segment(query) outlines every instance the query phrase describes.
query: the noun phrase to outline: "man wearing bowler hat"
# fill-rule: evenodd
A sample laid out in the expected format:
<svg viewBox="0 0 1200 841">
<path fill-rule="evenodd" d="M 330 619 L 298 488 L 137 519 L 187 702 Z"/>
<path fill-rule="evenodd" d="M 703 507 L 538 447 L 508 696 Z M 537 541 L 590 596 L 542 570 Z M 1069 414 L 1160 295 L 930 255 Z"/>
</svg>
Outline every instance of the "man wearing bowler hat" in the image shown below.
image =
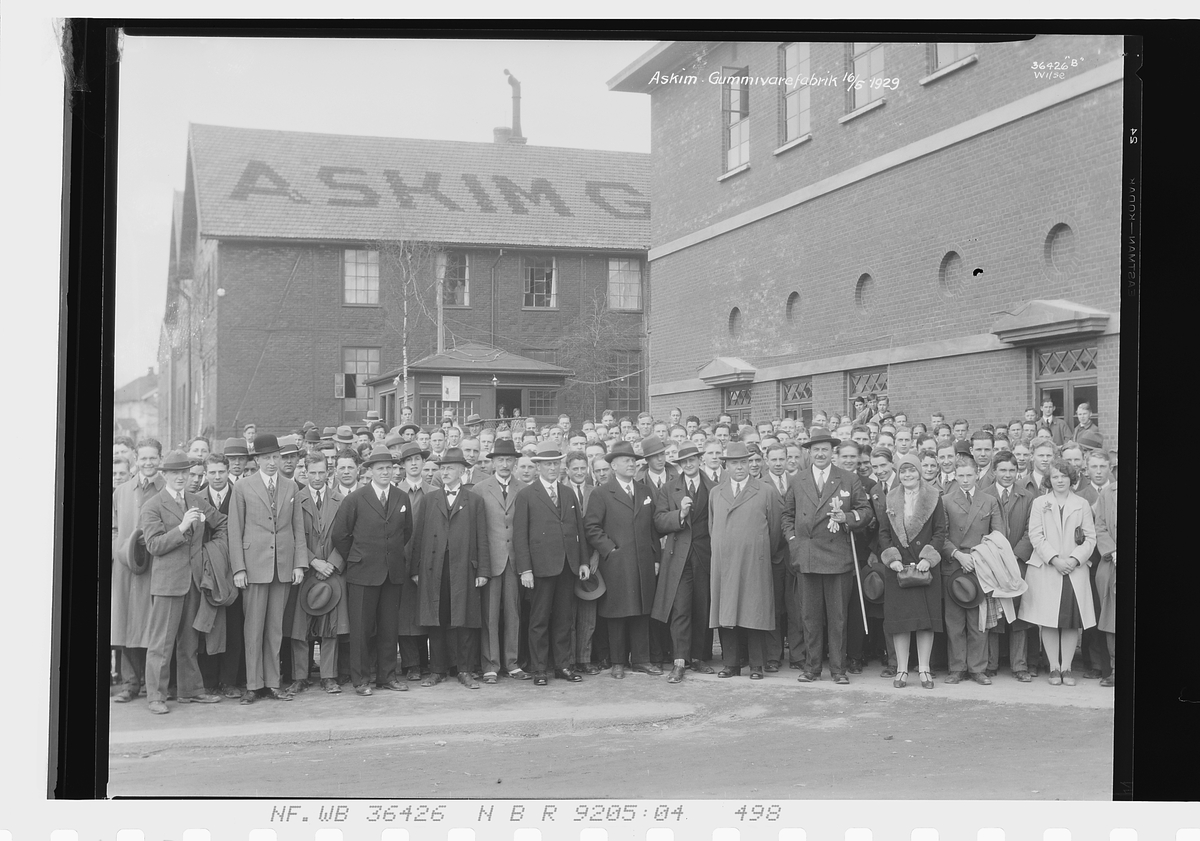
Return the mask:
<svg viewBox="0 0 1200 841">
<path fill-rule="evenodd" d="M 397 650 L 402 591 L 406 585 L 407 565 L 406 547 L 413 531 L 411 501 L 406 493 L 392 484 L 394 455 L 382 445 L 375 445 L 365 462 L 370 481 L 344 498 L 334 518 L 330 541 L 345 562 L 344 578 L 349 622 L 349 672 L 357 696 L 371 696 L 373 691 L 368 681 L 370 649 L 368 639 L 375 637 L 375 681 L 378 686 L 395 691 L 408 690 L 397 674 Z"/>
<path fill-rule="evenodd" d="M 534 459 L 539 478 L 516 494 L 513 523 L 513 561 L 522 586 L 533 591 L 529 627 L 529 650 L 535 685 L 547 685 L 549 674 L 549 657 L 553 653 L 555 677 L 577 683 L 583 679 L 573 668 L 574 658 L 571 648 L 571 635 L 575 620 L 574 582 L 589 577 L 580 502 L 559 480 L 564 455 L 553 440 L 539 443 Z"/>
<path fill-rule="evenodd" d="M 406 581 L 401 593 L 398 633 L 399 637 L 400 669 L 407 673 L 407 680 L 416 681 L 421 679 L 422 664 L 427 668 L 428 664 L 426 629 L 420 623 L 417 587 Z M 389 448 L 397 465 L 395 469 L 398 474 L 395 484 L 409 496 L 414 524 L 424 502 L 439 489 L 424 478 L 423 468 L 430 453 L 415 442 L 408 442 L 400 438 L 398 447 L 395 438 L 390 438 Z M 407 557 L 411 557 L 412 541 L 411 535 L 405 549 Z"/>
<path fill-rule="evenodd" d="M 179 703 L 218 703 L 221 696 L 206 694 L 198 662 L 199 634 L 193 627 L 202 596 L 199 588 L 204 564 L 204 543 L 215 541 L 224 553 L 227 541 L 226 519 L 205 497 L 185 490 L 192 461 L 181 450 L 169 453 L 161 468 L 166 486 L 142 507 L 139 520 L 147 550 L 153 557 L 150 573 L 151 603 L 146 670 L 147 695 L 150 713 L 161 714 L 169 712 L 165 702 L 172 652 L 176 660 Z"/>
<path fill-rule="evenodd" d="M 481 623 L 480 597 L 490 566 L 486 513 L 481 499 L 462 484 L 463 472 L 469 466 L 460 448 L 448 448 L 438 462 L 444 488 L 424 501 L 414 527 L 412 556 L 409 560 L 409 573 L 418 591 L 421 624 L 428 628 L 430 647 L 430 675 L 422 682 L 422 686 L 433 686 L 445 679 L 451 666 L 457 666 L 459 682 L 471 690 L 480 687 L 470 672 L 479 655 L 479 630 Z"/>
<path fill-rule="evenodd" d="M 607 592 L 597 611 L 607 620 L 613 678 L 625 678 L 624 664 L 630 659 L 633 671 L 660 676 L 663 671 L 649 661 L 649 619 L 653 607 L 661 548 L 653 520 L 654 496 L 648 488 L 635 480 L 638 456 L 629 442 L 619 441 L 604 457 L 611 467 L 612 475 L 606 484 L 594 488 L 583 520 L 588 543 L 599 552 L 599 566 L 604 572 Z"/>
<path fill-rule="evenodd" d="M 713 669 L 704 662 L 703 644 L 708 628 L 709 599 L 711 590 L 710 571 L 711 554 L 708 514 L 709 485 L 700 468 L 700 453 L 695 444 L 686 443 L 678 451 L 675 467 L 682 471 L 667 481 L 656 503 L 654 521 L 657 531 L 667 535 L 662 555 L 651 617 L 669 625 L 674 661 L 668 683 L 682 682 L 687 667 L 702 673 L 712 673 Z"/>
<path fill-rule="evenodd" d="M 228 520 L 230 560 L 235 586 L 242 591 L 247 684 L 240 703 L 251 704 L 262 694 L 279 700 L 290 700 L 292 696 L 281 687 L 280 655 L 283 633 L 283 616 L 291 587 L 301 584 L 309 559 L 296 483 L 280 474 L 280 446 L 275 435 L 265 432 L 255 439 L 255 457 L 258 464 L 258 474 L 234 485 Z"/>
<path fill-rule="evenodd" d="M 492 475 L 471 488 L 483 501 L 486 518 L 490 566 L 481 599 L 481 661 L 484 683 L 495 684 L 502 666 L 510 677 L 520 680 L 530 679 L 531 675 L 520 668 L 518 663 L 520 648 L 520 604 L 519 579 L 513 559 L 513 522 L 517 494 L 526 485 L 513 475 L 518 455 L 511 438 L 497 440 L 491 453 L 486 456 L 492 462 Z"/>
<path fill-rule="evenodd" d="M 789 562 L 797 576 L 806 649 L 804 670 L 797 680 L 805 683 L 820 680 L 824 650 L 828 639 L 831 676 L 836 684 L 848 684 L 846 656 L 846 623 L 854 586 L 854 558 L 848 530 L 865 530 L 872 522 L 871 504 L 857 475 L 832 464 L 834 450 L 841 442 L 824 429 L 818 429 L 803 445 L 809 452 L 812 466 L 807 470 L 799 471 L 788 486 L 782 517 L 782 530 L 790 548 Z"/>
</svg>

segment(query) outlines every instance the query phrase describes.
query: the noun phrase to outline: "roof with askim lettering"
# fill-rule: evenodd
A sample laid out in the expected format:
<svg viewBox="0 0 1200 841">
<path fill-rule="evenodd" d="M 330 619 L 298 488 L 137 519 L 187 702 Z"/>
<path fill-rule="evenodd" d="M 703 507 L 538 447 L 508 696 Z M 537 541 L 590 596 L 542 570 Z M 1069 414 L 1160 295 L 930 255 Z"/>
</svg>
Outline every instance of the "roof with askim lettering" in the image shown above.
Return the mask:
<svg viewBox="0 0 1200 841">
<path fill-rule="evenodd" d="M 188 196 L 198 211 L 199 235 L 220 238 L 255 238 L 365 242 L 404 239 L 462 245 L 492 245 L 646 251 L 650 243 L 649 154 L 521 145 L 321 134 L 192 124 L 189 131 Z"/>
</svg>

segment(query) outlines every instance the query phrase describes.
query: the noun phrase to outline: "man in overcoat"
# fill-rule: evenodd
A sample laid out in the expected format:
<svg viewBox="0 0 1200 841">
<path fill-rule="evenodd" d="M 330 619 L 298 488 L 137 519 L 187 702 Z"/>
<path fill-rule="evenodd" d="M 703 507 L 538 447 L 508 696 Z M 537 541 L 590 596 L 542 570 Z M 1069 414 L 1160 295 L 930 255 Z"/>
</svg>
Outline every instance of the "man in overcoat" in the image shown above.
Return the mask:
<svg viewBox="0 0 1200 841">
<path fill-rule="evenodd" d="M 145 675 L 151 605 L 150 577 L 147 569 L 135 569 L 131 564 L 132 553 L 125 550 L 139 523 L 139 514 L 143 505 L 164 487 L 165 481 L 159 471 L 161 459 L 161 445 L 156 439 L 142 439 L 135 448 L 137 474 L 119 487 L 113 493 L 114 522 L 110 633 L 112 647 L 121 649 L 121 671 L 123 687 L 113 700 L 124 704 L 137 697 Z"/>
<path fill-rule="evenodd" d="M 469 465 L 460 448 L 450 448 L 443 451 L 439 464 L 443 487 L 424 501 L 414 527 L 413 549 L 409 564 L 409 574 L 417 586 L 421 624 L 428 629 L 431 674 L 422 682 L 422 686 L 433 686 L 445 679 L 451 666 L 457 666 L 459 682 L 472 690 L 480 687 L 470 672 L 479 655 L 480 598 L 490 565 L 486 515 L 482 499 L 462 485 L 462 477 Z"/>
<path fill-rule="evenodd" d="M 774 629 L 768 632 L 766 671 L 777 672 L 781 666 L 785 631 L 792 649 L 802 646 L 803 635 L 799 607 L 799 597 L 795 579 L 787 574 L 789 550 L 785 541 L 776 545 L 772 558 L 772 571 L 776 621 Z M 782 512 L 790 479 L 786 473 L 787 451 L 785 444 L 775 443 L 768 446 L 764 455 L 765 467 L 760 480 L 765 488 L 778 496 L 779 505 L 776 510 L 779 520 L 777 526 L 782 529 Z"/>
<path fill-rule="evenodd" d="M 834 449 L 840 442 L 824 429 L 818 429 L 804 444 L 810 455 L 811 467 L 797 473 L 789 486 L 782 516 L 782 530 L 790 548 L 790 562 L 797 573 L 806 647 L 805 669 L 797 679 L 802 683 L 820 679 L 825 642 L 828 636 L 831 675 L 835 683 L 848 684 L 846 657 L 846 623 L 854 586 L 853 553 L 848 533 L 868 528 L 873 519 L 870 503 L 857 475 L 832 465 Z"/>
<path fill-rule="evenodd" d="M 399 635 L 400 668 L 406 672 L 408 681 L 420 681 L 422 668 L 428 669 L 427 637 L 425 628 L 421 624 L 417 588 L 407 584 L 402 588 L 398 629 Z M 392 452 L 396 464 L 395 471 L 398 475 L 395 484 L 409 496 L 414 525 L 424 501 L 440 489 L 424 478 L 423 469 L 430 452 L 414 441 L 410 442 L 402 441 L 399 446 L 387 445 Z M 406 557 L 411 557 L 412 549 L 411 536 L 406 549 Z"/>
<path fill-rule="evenodd" d="M 998 500 L 1004 534 L 1010 545 L 1023 578 L 1033 550 L 1028 531 L 1028 525 L 1031 507 L 1038 494 L 1034 489 L 1018 480 L 1019 470 L 1016 457 L 1010 452 L 1001 451 L 994 456 L 991 470 L 995 480 L 993 484 L 982 490 Z M 1007 627 L 1010 666 L 1014 677 L 1021 682 L 1029 683 L 1037 673 L 1037 661 L 1038 627 L 1024 620 L 1017 619 Z M 998 664 L 999 652 L 999 637 L 1002 633 L 988 633 L 988 665 Z M 1035 644 L 1033 663 L 1029 663 L 1028 650 L 1028 631 L 1032 631 Z M 1021 596 L 1014 597 L 1014 608 L 1019 610 Z"/>
<path fill-rule="evenodd" d="M 575 582 L 589 577 L 581 511 L 577 497 L 558 481 L 564 455 L 552 439 L 539 444 L 534 460 L 538 467 L 539 478 L 516 494 L 513 522 L 512 559 L 523 587 L 532 590 L 529 636 L 530 659 L 535 685 L 548 685 L 549 657 L 553 653 L 555 677 L 577 683 L 583 679 L 573 668 L 574 656 L 571 646 L 571 636 L 575 621 Z"/>
<path fill-rule="evenodd" d="M 767 640 L 776 623 L 772 557 L 784 544 L 780 527 L 782 502 L 777 493 L 749 473 L 750 448 L 740 442 L 730 442 L 723 457 L 727 480 L 711 490 L 709 497 L 709 524 L 712 546 L 710 627 L 720 629 L 723 667 L 717 674 L 723 679 L 741 674 L 740 644 L 746 644 L 751 679 L 762 679 L 765 666 Z"/>
<path fill-rule="evenodd" d="M 598 608 L 599 614 L 607 620 L 613 678 L 624 679 L 626 658 L 631 657 L 632 670 L 659 676 L 663 671 L 649 661 L 649 620 L 655 596 L 655 584 L 661 548 L 653 520 L 654 511 L 653 494 L 646 486 L 634 480 L 638 458 L 629 442 L 619 441 L 604 457 L 613 470 L 609 481 L 593 490 L 584 520 L 588 543 L 599 553 L 599 564 L 607 589 Z"/>
<path fill-rule="evenodd" d="M 289 700 L 293 697 L 280 686 L 280 652 L 283 634 L 283 616 L 290 588 L 301 584 L 309 559 L 296 483 L 280 474 L 280 448 L 276 435 L 261 432 L 255 439 L 255 455 L 258 466 L 257 474 L 234 484 L 228 519 L 230 563 L 236 587 L 242 591 L 247 684 L 240 703 L 252 704 L 265 688 L 274 699 Z"/>
<path fill-rule="evenodd" d="M 657 531 L 666 534 L 651 617 L 670 627 L 674 663 L 667 682 L 676 684 L 683 679 L 687 665 L 697 672 L 712 674 L 713 670 L 705 661 L 703 647 L 707 633 L 711 586 L 710 574 L 711 552 L 708 516 L 709 485 L 700 468 L 700 453 L 695 444 L 687 443 L 680 448 L 674 465 L 682 471 L 667 482 L 657 502 L 654 523 Z"/>
<path fill-rule="evenodd" d="M 407 584 L 407 561 L 406 546 L 414 529 L 410 500 L 407 494 L 392 484 L 393 456 L 384 445 L 375 445 L 366 461 L 370 482 L 354 491 L 343 499 L 334 518 L 331 540 L 345 562 L 344 580 L 349 622 L 350 677 L 358 696 L 369 696 L 373 694 L 368 678 L 369 639 L 374 636 L 375 681 L 378 686 L 394 691 L 406 691 L 407 687 L 397 676 L 397 643 L 402 591 Z"/>
<path fill-rule="evenodd" d="M 192 462 L 181 450 L 169 453 L 162 467 L 166 487 L 142 506 L 139 517 L 147 550 L 153 558 L 150 571 L 151 605 L 146 670 L 147 695 L 150 713 L 161 714 L 169 712 L 165 702 L 172 652 L 177 663 L 177 693 L 180 703 L 218 703 L 221 696 L 206 694 L 198 663 L 199 633 L 193 627 L 202 596 L 199 589 L 204 565 L 204 543 L 209 540 L 226 545 L 226 517 L 217 511 L 205 497 L 185 490 Z"/>
<path fill-rule="evenodd" d="M 488 580 L 481 597 L 481 663 L 484 683 L 495 684 L 501 667 L 514 679 L 525 680 L 533 677 L 518 666 L 520 623 L 520 598 L 518 574 L 513 563 L 512 529 L 517 492 L 526 485 L 513 475 L 518 454 L 510 437 L 495 441 L 493 450 L 486 457 L 492 462 L 492 474 L 470 489 L 483 500 L 487 526 L 489 558 Z"/>
</svg>

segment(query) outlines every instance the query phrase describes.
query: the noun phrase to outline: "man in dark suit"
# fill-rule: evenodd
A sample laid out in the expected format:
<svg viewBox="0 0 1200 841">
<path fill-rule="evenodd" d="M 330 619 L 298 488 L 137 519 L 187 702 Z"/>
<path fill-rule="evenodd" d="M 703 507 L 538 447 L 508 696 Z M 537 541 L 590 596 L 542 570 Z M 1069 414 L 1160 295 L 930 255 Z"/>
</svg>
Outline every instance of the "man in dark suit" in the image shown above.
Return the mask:
<svg viewBox="0 0 1200 841">
<path fill-rule="evenodd" d="M 612 469 L 612 476 L 607 483 L 593 490 L 584 520 L 588 543 L 598 551 L 607 591 L 599 607 L 599 614 L 607 619 L 614 678 L 621 679 L 625 676 L 624 664 L 631 655 L 632 670 L 652 675 L 661 675 L 663 671 L 649 661 L 649 620 L 655 596 L 655 584 L 661 549 L 659 537 L 653 522 L 654 507 L 652 491 L 634 480 L 637 456 L 629 442 L 616 442 L 605 457 Z"/>
<path fill-rule="evenodd" d="M 457 667 L 459 682 L 471 690 L 480 687 L 470 672 L 479 655 L 479 629 L 481 625 L 481 593 L 488 580 L 490 565 L 486 512 L 481 498 L 462 485 L 462 475 L 470 465 L 457 447 L 444 450 L 439 461 L 443 490 L 431 494 L 423 503 L 415 524 L 409 568 L 410 577 L 417 586 L 421 624 L 428 629 L 431 673 L 421 684 L 432 687 L 446 678 L 450 667 Z"/>
<path fill-rule="evenodd" d="M 811 469 L 799 473 L 789 486 L 782 516 L 783 533 L 790 547 L 790 562 L 798 574 L 806 645 L 805 670 L 798 678 L 801 683 L 819 680 L 825 643 L 828 636 L 831 675 L 835 683 L 848 684 L 846 657 L 846 620 L 854 586 L 853 553 L 845 528 L 851 531 L 867 528 L 873 519 L 869 501 L 856 474 L 834 466 L 832 460 L 834 449 L 840 442 L 821 428 L 805 444 L 811 459 Z"/>
<path fill-rule="evenodd" d="M 1001 451 L 994 456 L 991 469 L 996 481 L 984 491 L 998 499 L 1003 527 L 1003 532 L 1012 549 L 1023 577 L 1033 550 L 1028 531 L 1028 521 L 1032 504 L 1038 495 L 1033 489 L 1017 480 L 1019 469 L 1016 458 L 1010 451 Z M 1037 672 L 1037 654 L 1038 626 L 1019 619 L 1007 626 L 1010 665 L 1014 677 L 1021 682 L 1030 683 Z M 988 633 L 988 652 L 989 672 L 999 664 L 999 637 L 1004 629 L 999 625 L 995 633 Z M 1028 663 L 1028 633 L 1031 629 L 1035 640 L 1034 663 Z M 1014 598 L 1014 609 L 1019 610 L 1020 600 L 1020 596 Z"/>
<path fill-rule="evenodd" d="M 406 493 L 392 485 L 393 457 L 384 445 L 375 445 L 366 461 L 371 482 L 343 498 L 334 518 L 330 540 L 345 562 L 344 582 L 349 618 L 350 677 L 357 695 L 368 696 L 374 694 L 368 682 L 368 640 L 373 629 L 375 638 L 375 679 L 378 686 L 395 691 L 404 691 L 408 688 L 397 676 L 397 645 L 402 588 L 406 586 L 407 568 L 406 546 L 413 531 L 411 501 Z"/>
<path fill-rule="evenodd" d="M 984 490 L 994 483 L 994 475 L 991 470 L 991 461 L 995 448 L 995 441 L 992 433 L 982 429 L 972 433 L 970 441 L 970 454 L 976 464 L 978 473 L 975 487 L 980 490 Z"/>
<path fill-rule="evenodd" d="M 1041 405 L 1042 416 L 1036 420 L 1038 430 L 1045 430 L 1055 445 L 1060 447 L 1071 438 L 1071 429 L 1068 423 L 1061 417 L 1055 417 L 1055 406 L 1053 400 L 1048 396 L 1043 398 Z"/>
<path fill-rule="evenodd" d="M 172 652 L 176 657 L 178 698 L 181 703 L 218 703 L 221 696 L 206 694 L 198 664 L 199 634 L 193 627 L 202 596 L 199 589 L 204 563 L 204 543 L 210 540 L 218 543 L 220 551 L 227 551 L 226 517 L 220 513 L 202 496 L 185 491 L 192 462 L 181 450 L 168 455 L 162 466 L 166 487 L 142 507 L 139 517 L 147 551 L 153 558 L 150 571 L 151 605 L 146 670 L 147 695 L 150 713 L 161 714 L 169 712 L 165 702 Z"/>
<path fill-rule="evenodd" d="M 240 698 L 242 692 L 237 688 L 245 683 L 242 597 L 238 597 L 225 608 L 225 624 L 226 642 L 225 651 L 217 655 L 210 656 L 205 653 L 205 644 L 201 645 L 199 661 L 201 671 L 205 678 L 205 685 L 215 687 L 218 693 L 228 698 Z M 232 495 L 228 456 L 214 453 L 205 458 L 206 488 L 202 495 L 222 514 L 227 516 Z"/>
<path fill-rule="evenodd" d="M 772 571 L 776 621 L 775 630 L 767 632 L 767 653 L 766 672 L 777 672 L 782 665 L 783 642 L 786 631 L 790 649 L 798 650 L 802 646 L 803 635 L 799 604 L 799 593 L 794 576 L 789 579 L 787 559 L 789 554 L 785 542 L 772 556 Z M 781 515 L 790 479 L 786 472 L 787 458 L 787 449 L 785 445 L 777 443 L 769 446 L 765 454 L 766 470 L 762 478 L 769 491 L 778 496 L 779 504 L 777 508 Z M 789 649 L 789 659 L 796 660 Z M 782 522 L 774 525 L 782 529 Z"/>
<path fill-rule="evenodd" d="M 682 472 L 667 481 L 655 505 L 654 525 L 657 531 L 667 535 L 659 571 L 654 603 L 651 617 L 669 625 L 675 660 L 667 682 L 676 684 L 683 679 L 687 667 L 702 673 L 714 673 L 702 655 L 703 641 L 708 626 L 711 552 L 708 519 L 708 484 L 700 469 L 700 452 L 694 444 L 687 443 L 680 448 L 675 465 Z"/>
<path fill-rule="evenodd" d="M 409 586 L 407 580 L 401 591 L 399 634 L 400 668 L 407 673 L 407 679 L 414 682 L 421 680 L 423 668 L 428 673 L 427 633 L 420 623 L 417 587 Z M 414 524 L 424 501 L 440 490 L 423 476 L 425 462 L 431 453 L 415 441 L 398 440 L 389 438 L 385 444 L 394 455 L 396 478 L 394 484 L 408 495 Z M 412 556 L 412 537 L 405 549 L 407 558 Z M 419 430 L 414 424 L 408 424 L 404 429 Z"/>
<path fill-rule="evenodd" d="M 948 531 L 942 552 L 946 567 L 941 574 L 945 591 L 944 608 L 950 672 L 944 682 L 953 684 L 967 678 L 984 685 L 991 685 L 991 680 L 987 673 L 987 632 L 978 629 L 977 608 L 964 609 L 949 595 L 952 574 L 960 568 L 969 573 L 974 572 L 974 560 L 970 551 L 993 531 L 1004 529 L 1003 517 L 996 497 L 978 490 L 975 486 L 977 467 L 970 455 L 958 457 L 955 482 L 949 492 L 942 496 L 947 517 Z"/>
<path fill-rule="evenodd" d="M 292 696 L 281 687 L 280 654 L 283 632 L 283 616 L 290 588 L 301 583 L 309 558 L 304 536 L 302 514 L 297 499 L 297 484 L 278 473 L 281 462 L 280 446 L 275 435 L 263 432 L 255 437 L 255 457 L 258 464 L 258 473 L 234 485 L 229 512 L 229 551 L 235 586 L 242 591 L 247 684 L 240 703 L 252 704 L 261 693 L 279 700 L 290 700 Z"/>
<path fill-rule="evenodd" d="M 556 677 L 573 682 L 580 682 L 583 678 L 573 670 L 574 653 L 571 649 L 571 635 L 575 620 L 575 582 L 589 577 L 581 511 L 577 497 L 560 484 L 559 476 L 564 456 L 552 439 L 540 443 L 533 458 L 538 470 L 538 479 L 517 493 L 513 521 L 513 562 L 523 587 L 532 591 L 529 637 L 530 656 L 535 685 L 547 685 L 549 673 L 548 660 L 552 650 Z"/>
<path fill-rule="evenodd" d="M 575 656 L 575 670 L 594 675 L 600 672 L 600 667 L 592 662 L 593 650 L 593 640 L 597 623 L 597 603 L 595 599 L 580 599 L 576 598 L 576 616 L 572 646 Z M 589 459 L 582 451 L 568 451 L 565 461 L 565 474 L 562 484 L 576 499 L 577 506 L 582 516 L 586 509 L 593 487 L 590 481 Z M 585 540 L 585 553 L 589 558 L 589 574 L 591 570 L 590 556 L 591 551 Z"/>
<path fill-rule="evenodd" d="M 676 468 L 666 463 L 666 442 L 657 435 L 651 434 L 640 442 L 642 457 L 645 461 L 633 478 L 648 487 L 654 495 L 655 505 L 659 503 L 664 487 L 668 480 L 678 472 Z M 669 628 L 662 622 L 652 616 L 649 629 L 650 662 L 660 667 L 671 655 L 671 634 Z M 673 657 L 684 657 L 687 653 L 679 652 Z"/>
</svg>

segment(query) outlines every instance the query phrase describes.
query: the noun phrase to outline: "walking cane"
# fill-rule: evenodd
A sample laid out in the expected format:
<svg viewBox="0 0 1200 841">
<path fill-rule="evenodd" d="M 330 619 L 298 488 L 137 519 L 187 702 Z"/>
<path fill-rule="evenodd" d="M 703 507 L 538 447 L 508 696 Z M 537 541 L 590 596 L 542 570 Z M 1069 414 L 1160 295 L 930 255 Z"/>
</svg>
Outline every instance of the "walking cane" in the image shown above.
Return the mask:
<svg viewBox="0 0 1200 841">
<path fill-rule="evenodd" d="M 852 549 L 853 563 L 859 598 L 861 612 L 864 625 L 864 634 L 869 634 L 862 585 L 861 576 L 857 559 L 857 554 L 856 545 L 852 534 L 849 530 L 849 524 L 847 521 L 847 530 Z"/>
</svg>

